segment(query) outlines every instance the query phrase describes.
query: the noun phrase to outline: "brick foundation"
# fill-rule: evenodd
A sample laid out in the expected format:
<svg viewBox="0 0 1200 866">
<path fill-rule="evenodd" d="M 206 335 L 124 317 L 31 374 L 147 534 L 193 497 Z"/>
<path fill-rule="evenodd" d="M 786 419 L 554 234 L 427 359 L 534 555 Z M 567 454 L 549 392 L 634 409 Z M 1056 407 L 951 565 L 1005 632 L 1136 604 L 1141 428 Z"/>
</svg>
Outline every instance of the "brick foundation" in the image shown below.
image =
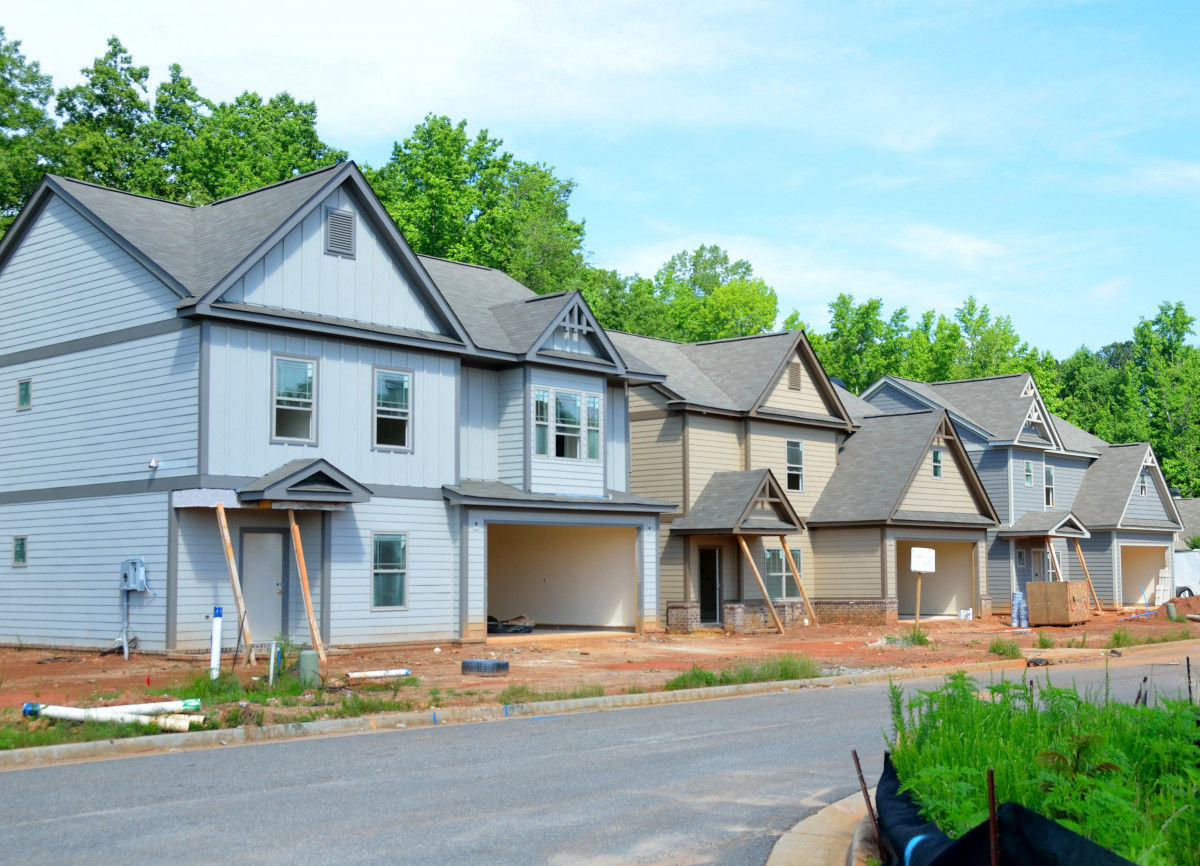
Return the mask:
<svg viewBox="0 0 1200 866">
<path fill-rule="evenodd" d="M 895 624 L 898 620 L 898 604 L 895 598 L 882 599 L 813 599 L 813 605 L 821 624 L 845 623 L 850 624 Z"/>
<path fill-rule="evenodd" d="M 698 602 L 668 602 L 666 606 L 667 622 L 667 631 L 671 633 L 687 633 L 697 630 L 700 626 L 700 606 Z"/>
<path fill-rule="evenodd" d="M 731 633 L 741 633 L 746 631 L 746 609 L 744 604 L 740 603 L 726 603 L 722 605 L 722 623 L 726 632 Z"/>
</svg>

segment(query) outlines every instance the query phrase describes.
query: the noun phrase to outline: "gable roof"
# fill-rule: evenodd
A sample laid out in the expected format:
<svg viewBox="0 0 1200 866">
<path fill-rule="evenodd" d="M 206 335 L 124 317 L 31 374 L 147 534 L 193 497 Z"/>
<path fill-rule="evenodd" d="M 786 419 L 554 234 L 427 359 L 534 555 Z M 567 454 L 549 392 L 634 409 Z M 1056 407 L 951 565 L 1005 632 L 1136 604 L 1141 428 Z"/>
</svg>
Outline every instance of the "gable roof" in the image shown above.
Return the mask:
<svg viewBox="0 0 1200 866">
<path fill-rule="evenodd" d="M 368 501 L 374 492 L 356 481 L 323 458 L 293 460 L 241 487 L 237 490 L 239 502 L 282 501 L 351 503 Z"/>
<path fill-rule="evenodd" d="M 1124 525 L 1141 528 L 1176 530 L 1178 523 L 1159 521 L 1126 521 L 1124 516 L 1128 502 L 1141 471 L 1148 459 L 1153 460 L 1151 446 L 1147 443 L 1131 443 L 1118 445 L 1106 445 L 1095 462 L 1088 467 L 1074 501 L 1072 510 L 1091 530 L 1115 528 Z M 1162 498 L 1169 516 L 1177 513 L 1157 465 L 1153 465 L 1152 475 L 1157 493 Z"/>
<path fill-rule="evenodd" d="M 883 414 L 881 410 L 854 394 L 836 381 L 831 380 L 839 399 L 856 425 L 861 424 L 863 419 L 867 417 Z"/>
<path fill-rule="evenodd" d="M 1093 435 L 1054 413 L 1049 413 L 1064 448 L 1069 451 L 1094 455 L 1098 455 L 1109 443 Z"/>
<path fill-rule="evenodd" d="M 1183 529 L 1177 534 L 1175 549 L 1180 551 L 1190 549 L 1187 543 L 1189 539 L 1200 534 L 1200 499 L 1194 498 L 1181 498 L 1172 500 L 1176 510 L 1180 517 Z"/>
<path fill-rule="evenodd" d="M 992 526 L 999 522 L 970 461 L 943 409 L 864 417 L 858 430 L 846 440 L 840 451 L 837 467 L 809 516 L 809 524 L 921 522 Z M 982 512 L 990 516 L 945 512 L 906 513 L 898 510 L 933 440 L 939 433 L 943 435 Z"/>
<path fill-rule="evenodd" d="M 1040 536 L 1089 538 L 1090 534 L 1085 525 L 1070 511 L 1062 510 L 1032 511 L 1025 514 L 1011 526 L 1000 529 L 997 535 L 1005 537 Z"/>
<path fill-rule="evenodd" d="M 672 523 L 670 528 L 672 533 L 694 534 L 701 533 L 763 535 L 788 534 L 805 529 L 805 523 L 797 514 L 769 468 L 714 473 L 686 515 Z"/>
</svg>

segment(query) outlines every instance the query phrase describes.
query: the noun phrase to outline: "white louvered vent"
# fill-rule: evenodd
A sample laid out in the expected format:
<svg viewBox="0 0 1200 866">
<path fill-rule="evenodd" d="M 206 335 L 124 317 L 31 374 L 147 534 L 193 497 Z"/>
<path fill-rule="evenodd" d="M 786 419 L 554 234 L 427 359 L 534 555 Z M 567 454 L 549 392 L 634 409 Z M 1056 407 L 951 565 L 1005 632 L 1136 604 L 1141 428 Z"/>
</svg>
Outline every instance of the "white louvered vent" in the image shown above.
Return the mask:
<svg viewBox="0 0 1200 866">
<path fill-rule="evenodd" d="M 798 391 L 803 390 L 803 381 L 804 377 L 803 366 L 800 362 L 793 362 L 788 364 L 788 389 Z"/>
<path fill-rule="evenodd" d="M 351 258 L 355 258 L 355 215 L 351 212 L 331 209 L 326 211 L 325 242 L 325 254 L 341 256 Z"/>
</svg>

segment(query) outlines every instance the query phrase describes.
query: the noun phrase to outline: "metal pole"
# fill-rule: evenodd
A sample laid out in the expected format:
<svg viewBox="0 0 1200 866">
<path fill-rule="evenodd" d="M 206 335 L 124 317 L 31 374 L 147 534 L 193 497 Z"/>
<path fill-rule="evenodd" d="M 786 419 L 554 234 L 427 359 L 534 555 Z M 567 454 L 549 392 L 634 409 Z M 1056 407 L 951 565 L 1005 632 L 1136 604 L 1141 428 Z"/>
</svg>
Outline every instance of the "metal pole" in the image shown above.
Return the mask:
<svg viewBox="0 0 1200 866">
<path fill-rule="evenodd" d="M 987 769 L 987 784 L 989 827 L 990 857 L 991 866 L 998 866 L 999 862 L 998 827 L 997 812 L 994 779 L 994 773 L 993 769 Z"/>
<path fill-rule="evenodd" d="M 854 748 L 851 751 L 861 789 L 863 795 L 875 840 L 877 848 L 881 854 L 883 853 L 877 820 L 874 812 L 857 753 Z"/>
</svg>

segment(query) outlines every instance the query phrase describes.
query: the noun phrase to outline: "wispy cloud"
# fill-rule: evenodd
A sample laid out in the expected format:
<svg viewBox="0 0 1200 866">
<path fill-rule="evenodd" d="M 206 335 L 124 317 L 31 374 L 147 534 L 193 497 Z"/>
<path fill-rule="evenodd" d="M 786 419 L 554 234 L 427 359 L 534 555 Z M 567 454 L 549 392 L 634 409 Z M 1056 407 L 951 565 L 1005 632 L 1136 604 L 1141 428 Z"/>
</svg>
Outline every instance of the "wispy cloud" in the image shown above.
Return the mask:
<svg viewBox="0 0 1200 866">
<path fill-rule="evenodd" d="M 912 224 L 904 227 L 899 236 L 890 241 L 893 245 L 927 260 L 948 263 L 969 271 L 977 271 L 986 262 L 1006 254 L 1005 247 L 994 241 L 974 235 L 927 224 Z"/>
<path fill-rule="evenodd" d="M 1162 159 L 1147 160 L 1131 168 L 1127 173 L 1100 178 L 1094 185 L 1106 191 L 1145 193 L 1172 193 L 1190 196 L 1200 194 L 1200 162 Z"/>
<path fill-rule="evenodd" d="M 1120 296 L 1125 288 L 1130 282 L 1129 278 L 1117 277 L 1092 286 L 1088 291 L 1089 295 L 1096 299 L 1106 301 L 1110 301 L 1114 300 Z"/>
</svg>

